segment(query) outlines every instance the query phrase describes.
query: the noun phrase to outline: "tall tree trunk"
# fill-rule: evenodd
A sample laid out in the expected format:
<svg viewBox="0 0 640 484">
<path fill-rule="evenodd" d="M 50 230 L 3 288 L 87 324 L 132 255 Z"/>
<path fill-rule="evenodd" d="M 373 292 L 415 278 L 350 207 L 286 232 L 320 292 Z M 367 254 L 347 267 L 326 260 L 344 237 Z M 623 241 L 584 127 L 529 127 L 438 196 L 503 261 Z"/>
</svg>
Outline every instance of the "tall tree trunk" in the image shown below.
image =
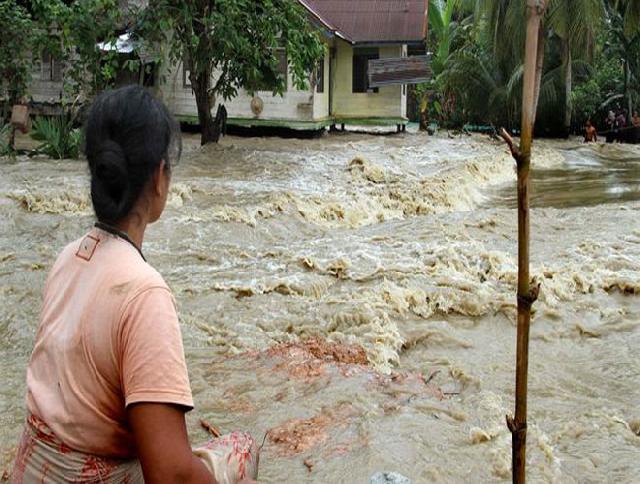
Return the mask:
<svg viewBox="0 0 640 484">
<path fill-rule="evenodd" d="M 633 114 L 633 110 L 631 94 L 630 89 L 630 80 L 631 76 L 629 60 L 625 60 L 624 65 L 624 98 L 627 104 L 627 123 L 629 123 L 630 118 Z"/>
<path fill-rule="evenodd" d="M 572 61 L 571 44 L 569 39 L 563 39 L 563 50 L 562 54 L 563 58 L 564 80 L 565 92 L 564 132 L 567 137 L 570 135 L 573 108 L 571 95 L 572 93 Z"/>
<path fill-rule="evenodd" d="M 190 75 L 190 79 L 196 100 L 198 116 L 201 132 L 201 146 L 211 142 L 218 143 L 220 134 L 216 128 L 212 113 L 211 99 L 209 94 L 210 84 L 210 75 L 202 73 L 197 74 L 192 72 Z"/>
<path fill-rule="evenodd" d="M 518 257 L 517 316 L 516 378 L 515 417 L 507 416 L 507 424 L 512 434 L 512 475 L 514 483 L 524 484 L 526 479 L 527 390 L 529 334 L 531 307 L 537 297 L 539 288 L 531 287 L 529 273 L 529 205 L 531 149 L 533 138 L 533 128 L 536 112 L 536 98 L 539 91 L 537 84 L 537 66 L 540 60 L 537 52 L 544 47 L 543 36 L 540 35 L 541 22 L 548 0 L 527 0 L 527 30 L 524 69 L 522 119 L 520 146 L 516 147 L 514 141 L 503 128 L 501 134 L 510 147 L 513 156 L 517 163 L 518 215 Z"/>
</svg>

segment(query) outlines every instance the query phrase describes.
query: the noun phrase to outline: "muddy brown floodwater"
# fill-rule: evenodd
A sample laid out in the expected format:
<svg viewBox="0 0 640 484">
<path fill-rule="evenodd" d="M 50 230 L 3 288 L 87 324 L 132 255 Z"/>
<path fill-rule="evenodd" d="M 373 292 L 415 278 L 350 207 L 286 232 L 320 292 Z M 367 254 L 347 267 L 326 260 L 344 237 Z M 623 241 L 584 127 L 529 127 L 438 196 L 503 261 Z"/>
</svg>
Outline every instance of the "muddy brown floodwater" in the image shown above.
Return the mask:
<svg viewBox="0 0 640 484">
<path fill-rule="evenodd" d="M 366 483 L 375 471 L 398 471 L 418 483 L 507 481 L 510 476 L 510 436 L 503 419 L 513 406 L 514 377 L 516 252 L 515 173 L 504 146 L 482 137 L 441 138 L 409 133 L 389 137 L 342 133 L 313 140 L 227 138 L 218 146 L 199 148 L 194 137 L 187 137 L 185 154 L 175 173 L 168 208 L 160 222 L 150 227 L 144 249 L 149 260 L 166 278 L 177 298 L 196 408 L 188 418 L 193 443 L 207 438 L 198 421 L 205 419 L 223 430 L 249 429 L 260 441 L 267 431 L 259 474 L 262 482 Z M 529 473 L 531 482 L 636 482 L 640 473 L 640 362 L 637 351 L 640 346 L 640 147 L 538 141 L 534 155 L 532 229 L 532 273 L 543 285 L 532 323 L 529 399 Z M 24 419 L 25 370 L 32 345 L 46 273 L 63 245 L 87 232 L 92 223 L 84 162 L 0 158 L 0 463 L 8 465 Z"/>
</svg>

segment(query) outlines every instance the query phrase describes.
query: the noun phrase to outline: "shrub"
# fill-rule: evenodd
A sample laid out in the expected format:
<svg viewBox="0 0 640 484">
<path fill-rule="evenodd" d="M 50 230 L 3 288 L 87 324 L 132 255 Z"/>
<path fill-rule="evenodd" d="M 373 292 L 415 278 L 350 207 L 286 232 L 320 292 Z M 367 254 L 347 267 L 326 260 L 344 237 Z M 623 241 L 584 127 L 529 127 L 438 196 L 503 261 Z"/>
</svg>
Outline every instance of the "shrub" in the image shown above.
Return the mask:
<svg viewBox="0 0 640 484">
<path fill-rule="evenodd" d="M 70 116 L 66 115 L 51 117 L 40 117 L 35 119 L 33 125 L 32 138 L 43 143 L 36 149 L 40 152 L 57 159 L 74 158 L 78 158 L 80 149 L 81 139 L 81 130 L 73 127 L 73 121 Z"/>
</svg>

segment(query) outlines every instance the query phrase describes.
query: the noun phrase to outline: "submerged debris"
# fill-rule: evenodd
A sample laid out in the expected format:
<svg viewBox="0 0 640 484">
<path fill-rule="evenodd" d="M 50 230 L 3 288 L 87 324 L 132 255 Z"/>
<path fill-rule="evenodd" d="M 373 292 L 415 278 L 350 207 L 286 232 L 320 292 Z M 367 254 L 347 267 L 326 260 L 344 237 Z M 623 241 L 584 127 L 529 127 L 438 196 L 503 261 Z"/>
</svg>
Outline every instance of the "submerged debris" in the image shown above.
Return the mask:
<svg viewBox="0 0 640 484">
<path fill-rule="evenodd" d="M 313 470 L 314 464 L 310 459 L 305 459 L 303 462 L 303 463 L 310 473 Z"/>
<path fill-rule="evenodd" d="M 221 432 L 218 428 L 211 424 L 207 421 L 201 418 L 200 423 L 201 427 L 204 429 L 215 438 L 217 438 L 221 437 L 222 433 Z"/>
<path fill-rule="evenodd" d="M 394 472 L 378 472 L 372 476 L 370 480 L 370 484 L 410 484 L 413 482 L 401 474 Z"/>
<path fill-rule="evenodd" d="M 271 356 L 284 355 L 292 356 L 292 353 L 300 352 L 304 353 L 311 358 L 343 364 L 354 364 L 367 365 L 368 363 L 365 350 L 360 345 L 339 343 L 332 342 L 319 338 L 313 338 L 302 342 L 289 343 L 278 345 L 269 349 L 267 353 Z"/>
<path fill-rule="evenodd" d="M 296 394 L 310 390 L 317 391 L 318 380 L 322 379 L 322 388 L 329 392 L 341 387 L 347 392 L 357 388 L 356 392 L 374 392 L 382 397 L 376 412 L 380 416 L 401 411 L 409 405 L 414 406 L 417 401 L 442 400 L 446 398 L 437 386 L 429 381 L 419 372 L 395 372 L 389 375 L 383 374 L 370 364 L 365 351 L 361 346 L 327 341 L 321 338 L 313 338 L 305 341 L 280 344 L 260 353 L 248 353 L 240 357 L 255 356 L 258 373 L 268 373 L 274 384 L 280 378 L 295 378 Z M 328 442 L 332 447 L 332 452 L 348 453 L 356 446 L 365 445 L 356 437 L 358 422 L 372 418 L 371 409 L 366 411 L 345 393 L 345 399 L 332 406 L 324 406 L 314 414 L 306 414 L 283 421 L 268 431 L 268 440 L 278 454 L 285 456 L 296 455 L 308 451 Z M 286 404 L 290 394 L 278 392 L 273 395 L 274 400 Z M 314 463 L 307 459 L 304 464 L 311 471 Z M 347 441 L 341 441 L 340 435 L 346 435 Z"/>
<path fill-rule="evenodd" d="M 307 419 L 294 418 L 286 421 L 269 431 L 268 439 L 277 446 L 277 451 L 282 455 L 294 455 L 307 451 L 328 439 L 329 428 L 348 424 L 350 418 L 355 417 L 358 413 L 350 404 L 345 403 L 332 407 L 324 407 L 319 414 Z"/>
</svg>

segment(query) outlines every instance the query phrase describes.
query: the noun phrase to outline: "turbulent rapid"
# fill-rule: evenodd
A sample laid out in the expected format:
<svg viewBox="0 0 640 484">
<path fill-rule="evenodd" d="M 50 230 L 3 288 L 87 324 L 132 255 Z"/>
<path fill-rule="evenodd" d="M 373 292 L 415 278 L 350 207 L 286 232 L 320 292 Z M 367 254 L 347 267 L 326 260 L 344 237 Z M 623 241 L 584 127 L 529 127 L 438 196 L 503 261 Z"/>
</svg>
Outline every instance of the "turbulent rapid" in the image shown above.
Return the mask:
<svg viewBox="0 0 640 484">
<path fill-rule="evenodd" d="M 203 418 L 226 431 L 246 428 L 263 442 L 260 482 L 366 482 L 375 471 L 398 471 L 418 483 L 510 480 L 510 434 L 503 420 L 513 407 L 515 344 L 516 225 L 514 164 L 504 146 L 485 137 L 433 137 L 409 132 L 395 137 L 340 133 L 313 140 L 226 138 L 220 145 L 201 147 L 189 136 L 181 164 L 176 167 L 167 212 L 148 231 L 143 251 L 172 287 L 178 303 L 196 409 L 188 417 L 193 444 L 207 438 L 198 423 Z M 531 482 L 633 482 L 640 471 L 640 420 L 638 379 L 640 363 L 635 351 L 640 345 L 640 147 L 537 141 L 533 162 L 531 273 L 543 286 L 532 320 L 529 392 L 529 473 Z M 0 395 L 0 463 L 9 466 L 24 418 L 25 369 L 31 351 L 46 274 L 62 247 L 86 232 L 93 222 L 84 162 L 1 158 L 0 163 L 0 374 L 4 383 Z"/>
</svg>

